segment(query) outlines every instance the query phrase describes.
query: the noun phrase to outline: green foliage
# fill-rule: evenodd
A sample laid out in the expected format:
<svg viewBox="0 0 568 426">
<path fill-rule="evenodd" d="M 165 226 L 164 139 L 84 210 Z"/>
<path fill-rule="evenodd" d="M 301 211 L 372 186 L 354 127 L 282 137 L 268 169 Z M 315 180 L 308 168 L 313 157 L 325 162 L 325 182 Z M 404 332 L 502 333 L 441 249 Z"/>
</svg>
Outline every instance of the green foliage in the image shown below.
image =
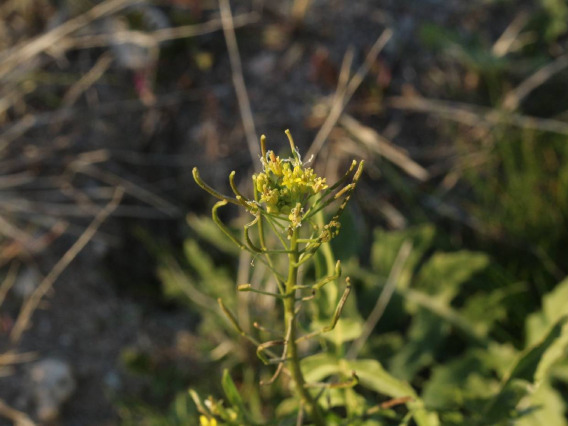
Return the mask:
<svg viewBox="0 0 568 426">
<path fill-rule="evenodd" d="M 568 4 L 563 0 L 539 0 L 544 10 L 547 17 L 547 22 L 545 28 L 545 36 L 548 41 L 554 41 L 568 30 Z"/>
<path fill-rule="evenodd" d="M 326 383 L 327 387 L 313 388 L 329 422 L 372 425 L 406 424 L 412 418 L 417 425 L 455 425 L 508 424 L 512 421 L 525 426 L 544 424 L 564 426 L 566 405 L 555 383 L 568 380 L 562 373 L 568 346 L 568 324 L 565 300 L 568 296 L 568 278 L 542 299 L 542 309 L 526 318 L 526 346 L 517 348 L 500 333 L 500 324 L 507 319 L 507 299 L 525 287 L 505 282 L 498 286 L 482 284 L 494 276 L 494 268 L 486 255 L 470 251 L 440 252 L 435 250 L 435 230 L 428 225 L 395 232 L 375 231 L 369 271 L 353 264 L 347 268 L 358 281 L 356 292 L 358 302 L 346 306 L 336 328 L 321 337 L 330 346 L 328 351 L 311 355 L 300 362 L 307 383 Z M 226 370 L 221 381 L 227 403 L 211 399 L 208 407 L 215 406 L 216 417 L 228 424 L 270 424 L 269 418 L 292 424 L 298 404 L 294 398 L 282 399 L 272 412 L 267 408 L 277 395 L 285 395 L 282 389 L 266 393 L 266 388 L 258 387 L 256 391 L 243 393 L 244 382 L 237 386 Z M 393 318 L 383 319 L 397 330 L 371 334 L 362 358 L 354 359 L 347 356 L 349 349 L 361 334 L 365 321 L 358 307 L 385 284 L 400 249 L 406 241 L 413 247 L 400 273 L 391 304 L 401 309 Z M 232 363 L 235 374 L 241 378 L 257 369 L 249 360 L 242 359 L 239 363 Z M 186 254 L 207 263 L 211 261 L 196 242 L 186 243 Z M 191 274 L 202 281 L 208 274 L 196 267 Z M 261 397 L 263 410 L 255 409 L 254 392 Z M 221 281 L 226 271 L 213 264 L 213 269 Z M 212 311 L 194 303 L 205 319 Z M 226 323 L 218 313 L 213 322 L 219 327 Z M 391 344 L 392 351 L 373 351 Z M 382 404 L 390 399 L 399 403 L 392 406 Z M 310 330 L 323 325 L 315 322 Z"/>
<path fill-rule="evenodd" d="M 503 300 L 519 291 L 517 286 L 511 283 L 498 287 L 484 286 L 476 284 L 492 277 L 491 261 L 486 255 L 464 251 L 449 253 L 434 252 L 430 254 L 425 241 L 433 242 L 433 229 L 427 226 L 417 228 L 386 234 L 378 230 L 373 247 L 372 265 L 374 272 L 361 274 L 362 286 L 359 296 L 366 300 L 365 294 L 373 289 L 379 276 L 383 285 L 403 241 L 411 241 L 418 249 L 408 257 L 393 297 L 402 299 L 401 307 L 406 317 L 401 316 L 399 324 L 410 323 L 402 333 L 403 343 L 388 357 L 381 360 L 391 374 L 414 385 L 414 389 L 421 389 L 421 400 L 425 407 L 440 416 L 441 424 L 507 424 L 513 420 L 529 425 L 546 418 L 545 424 L 565 425 L 565 405 L 561 403 L 563 397 L 553 385 L 554 371 L 559 361 L 566 358 L 568 346 L 566 307 L 568 280 L 564 281 L 543 298 L 543 309 L 527 318 L 527 342 L 524 348 L 516 349 L 512 343 L 501 338 L 500 323 L 507 318 L 506 305 Z M 546 403 L 545 398 L 550 398 L 551 404 Z"/>
</svg>

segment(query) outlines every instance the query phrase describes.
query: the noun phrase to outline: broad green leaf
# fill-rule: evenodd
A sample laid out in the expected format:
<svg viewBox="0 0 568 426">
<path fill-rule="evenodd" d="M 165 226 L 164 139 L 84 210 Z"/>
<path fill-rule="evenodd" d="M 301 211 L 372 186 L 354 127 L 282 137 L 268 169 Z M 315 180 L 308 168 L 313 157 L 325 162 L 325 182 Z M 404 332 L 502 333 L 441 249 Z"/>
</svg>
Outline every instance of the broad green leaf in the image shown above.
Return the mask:
<svg viewBox="0 0 568 426">
<path fill-rule="evenodd" d="M 398 379 L 388 373 L 378 361 L 369 359 L 367 360 L 342 360 L 345 366 L 345 371 L 355 371 L 359 379 L 361 385 L 377 392 L 381 394 L 396 398 L 408 396 L 416 398 L 417 396 L 413 388 L 406 382 Z"/>
<path fill-rule="evenodd" d="M 476 355 L 484 362 L 484 365 L 493 370 L 497 375 L 500 380 L 502 380 L 509 374 L 510 368 L 518 358 L 518 351 L 509 343 L 505 343 L 501 344 L 491 340 L 486 349 L 480 348 L 475 351 Z"/>
<path fill-rule="evenodd" d="M 442 418 L 442 424 L 456 425 L 471 424 L 498 424 L 496 423 L 485 423 L 482 412 L 492 395 L 498 392 L 501 386 L 500 382 L 494 378 L 493 366 L 487 362 L 487 352 L 479 348 L 467 352 L 460 358 L 433 368 L 431 376 L 425 385 L 422 395 L 425 406 L 443 413 Z M 528 386 L 523 386 L 519 397 L 525 395 Z M 461 421 L 457 415 L 460 411 L 464 417 Z M 448 418 L 447 413 L 453 413 Z M 467 424 L 464 419 L 468 420 Z"/>
<path fill-rule="evenodd" d="M 563 337 L 567 332 L 568 317 L 564 317 L 553 326 L 542 342 L 532 347 L 522 356 L 514 367 L 510 375 L 510 379 L 514 378 L 518 378 L 532 382 L 536 379 L 537 375 L 542 375 L 545 369 L 549 367 L 552 360 L 546 351 L 553 350 L 553 355 L 558 355 L 555 344 L 559 338 Z M 544 365 L 540 364 L 544 361 Z"/>
<path fill-rule="evenodd" d="M 531 345 L 537 342 L 550 326 L 559 320 L 563 316 L 568 314 L 568 277 L 560 283 L 549 293 L 543 297 L 542 310 L 532 314 L 528 317 L 526 322 L 527 344 Z"/>
<path fill-rule="evenodd" d="M 495 323 L 506 320 L 508 313 L 506 304 L 507 298 L 526 291 L 526 285 L 523 283 L 518 283 L 495 289 L 488 292 L 481 291 L 468 296 L 463 307 L 459 311 L 464 318 L 480 336 L 487 336 L 489 332 Z"/>
<path fill-rule="evenodd" d="M 332 331 L 322 334 L 322 337 L 332 342 L 338 346 L 345 342 L 354 340 L 360 336 L 363 328 L 361 319 L 349 318 L 340 318 L 335 327 Z M 324 325 L 325 324 L 319 324 L 313 327 L 316 329 Z"/>
<path fill-rule="evenodd" d="M 438 349 L 448 334 L 450 327 L 440 317 L 425 309 L 419 309 L 414 315 L 406 338 L 407 342 L 395 355 L 392 359 L 390 365 L 390 369 L 395 376 L 405 380 L 412 380 L 417 372 L 422 368 L 431 364 Z"/>
<path fill-rule="evenodd" d="M 521 418 L 515 421 L 515 426 L 567 426 L 568 422 L 565 415 L 566 405 L 565 401 L 549 383 L 544 383 L 532 394 L 522 400 L 517 408 L 524 414 Z"/>
<path fill-rule="evenodd" d="M 377 360 L 352 360 L 338 359 L 329 354 L 321 353 L 309 357 L 302 360 L 301 366 L 307 382 L 319 382 L 332 375 L 338 374 L 348 378 L 354 370 L 358 377 L 360 385 L 381 394 L 394 398 L 409 396 L 414 399 L 406 404 L 413 417 L 419 426 L 436 426 L 440 424 L 436 414 L 426 411 L 423 404 L 411 386 L 407 383 L 394 377 L 387 372 Z"/>
<path fill-rule="evenodd" d="M 447 303 L 444 302 L 435 297 L 422 292 L 411 289 L 401 292 L 400 294 L 408 301 L 415 305 L 425 309 L 431 312 L 437 316 L 443 319 L 450 324 L 463 333 L 469 338 L 483 345 L 486 344 L 484 336 L 481 329 L 472 324 L 455 309 Z"/>
<path fill-rule="evenodd" d="M 476 273 L 489 266 L 489 258 L 484 254 L 467 251 L 466 250 L 450 253 L 436 253 L 429 258 L 425 265 L 421 268 L 417 278 L 413 287 L 433 295 L 437 295 L 442 300 L 448 302 L 452 300 L 459 290 L 459 286 L 468 280 Z"/>
<path fill-rule="evenodd" d="M 418 426 L 436 426 L 440 424 L 437 414 L 426 410 L 423 403 L 418 397 L 413 389 L 409 384 L 394 377 L 387 372 L 377 360 L 357 360 L 349 361 L 345 360 L 343 361 L 351 370 L 355 371 L 360 380 L 360 384 L 379 393 L 389 396 L 393 398 L 409 396 L 414 400 L 406 404 Z"/>
<path fill-rule="evenodd" d="M 301 367 L 305 380 L 309 383 L 314 383 L 323 381 L 326 378 L 332 375 L 341 373 L 342 371 L 341 367 L 337 358 L 329 354 L 323 352 L 302 359 L 301 363 Z"/>
<path fill-rule="evenodd" d="M 374 233 L 374 242 L 371 251 L 371 263 L 373 270 L 385 279 L 389 274 L 403 243 L 408 240 L 412 243 L 412 251 L 406 261 L 398 283 L 398 288 L 406 288 L 409 284 L 415 268 L 427 250 L 431 246 L 435 233 L 434 226 L 428 225 L 409 229 L 404 231 L 388 232 L 377 228 Z"/>
<path fill-rule="evenodd" d="M 559 320 L 558 325 L 560 328 L 559 334 L 556 338 L 543 354 L 537 367 L 534 377 L 534 382 L 538 385 L 545 379 L 549 371 L 557 361 L 565 358 L 568 354 L 568 316 L 565 316 Z M 557 327 L 556 325 L 553 330 Z"/>
<path fill-rule="evenodd" d="M 503 413 L 514 408 L 523 397 L 536 390 L 538 386 L 554 363 L 564 356 L 568 345 L 568 317 L 563 317 L 552 327 L 541 342 L 527 349 L 520 357 L 503 383 L 501 390 L 487 406 L 485 412 L 488 419 L 497 420 L 502 417 Z"/>
</svg>

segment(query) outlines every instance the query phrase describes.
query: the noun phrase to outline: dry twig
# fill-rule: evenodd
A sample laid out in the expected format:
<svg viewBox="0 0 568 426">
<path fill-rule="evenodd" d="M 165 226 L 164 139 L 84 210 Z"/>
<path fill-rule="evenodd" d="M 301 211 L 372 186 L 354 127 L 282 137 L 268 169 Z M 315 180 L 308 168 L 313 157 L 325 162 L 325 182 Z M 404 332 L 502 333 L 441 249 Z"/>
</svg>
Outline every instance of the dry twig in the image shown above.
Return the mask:
<svg viewBox="0 0 568 426">
<path fill-rule="evenodd" d="M 523 100 L 525 98 L 534 90 L 543 84 L 553 76 L 568 67 L 568 53 L 560 56 L 550 63 L 542 67 L 521 83 L 513 90 L 506 95 L 501 106 L 508 111 L 513 111 L 517 109 Z"/>
<path fill-rule="evenodd" d="M 123 196 L 124 191 L 121 187 L 117 187 L 113 199 L 102 209 L 98 213 L 90 224 L 79 238 L 61 258 L 42 281 L 36 289 L 25 302 L 20 312 L 10 335 L 11 342 L 18 342 L 26 329 L 34 312 L 45 295 L 52 287 L 54 283 L 61 274 L 92 238 L 102 224 L 108 217 L 118 206 Z"/>
<path fill-rule="evenodd" d="M 472 127 L 502 125 L 509 125 L 521 128 L 531 129 L 546 132 L 568 135 L 568 123 L 556 120 L 541 118 L 519 114 L 509 113 L 491 108 L 462 103 L 427 99 L 416 97 L 392 97 L 385 100 L 386 105 L 396 109 L 437 115 Z"/>
<path fill-rule="evenodd" d="M 0 415 L 14 422 L 14 426 L 35 426 L 35 424 L 26 414 L 11 407 L 7 405 L 4 401 L 0 399 Z"/>
<path fill-rule="evenodd" d="M 29 61 L 36 56 L 44 52 L 49 51 L 52 47 L 57 45 L 63 38 L 76 31 L 86 26 L 91 22 L 95 20 L 116 12 L 134 3 L 136 0 L 107 0 L 97 5 L 88 11 L 41 35 L 30 41 L 27 41 L 21 45 L 16 46 L 0 57 L 0 78 L 4 77 L 13 71 L 20 65 Z"/>
<path fill-rule="evenodd" d="M 361 142 L 367 147 L 379 155 L 385 158 L 398 166 L 409 175 L 422 182 L 429 179 L 429 172 L 409 157 L 405 151 L 392 144 L 372 128 L 365 126 L 349 115 L 343 115 L 339 123 L 350 135 Z"/>
<path fill-rule="evenodd" d="M 315 158 L 343 112 L 345 107 L 362 82 L 378 55 L 392 36 L 392 30 L 386 29 L 378 38 L 368 53 L 364 62 L 359 68 L 355 74 L 345 85 L 343 89 L 339 86 L 327 117 L 316 136 L 306 155 L 306 159 Z M 342 75 L 346 67 L 342 66 Z M 350 61 L 344 60 L 344 65 Z M 345 80 L 342 76 L 340 83 Z"/>
<path fill-rule="evenodd" d="M 513 20 L 494 44 L 492 48 L 492 53 L 497 57 L 502 57 L 509 53 L 513 48 L 518 38 L 519 34 L 529 20 L 529 14 L 525 11 L 521 11 Z"/>
<path fill-rule="evenodd" d="M 234 29 L 235 28 L 229 2 L 228 0 L 219 0 L 219 5 L 221 14 L 223 30 L 228 50 L 232 73 L 232 77 L 237 97 L 242 120 L 246 135 L 249 151 L 255 167 L 259 167 L 257 159 L 260 155 L 259 145 L 251 109 L 249 99 L 244 80 L 241 61 Z"/>
<path fill-rule="evenodd" d="M 149 32 L 131 31 L 119 31 L 102 34 L 96 34 L 65 38 L 59 43 L 57 47 L 64 50 L 71 49 L 80 49 L 102 47 L 107 46 L 113 43 L 140 43 L 144 46 L 148 45 L 150 39 L 152 45 L 173 40 L 209 34 L 220 30 L 223 28 L 221 19 L 213 19 L 207 22 L 170 28 L 165 28 Z M 233 17 L 233 28 L 239 28 L 258 21 L 258 13 L 251 12 L 246 14 L 237 15 Z M 140 38 L 137 34 L 142 34 L 145 38 Z"/>
</svg>

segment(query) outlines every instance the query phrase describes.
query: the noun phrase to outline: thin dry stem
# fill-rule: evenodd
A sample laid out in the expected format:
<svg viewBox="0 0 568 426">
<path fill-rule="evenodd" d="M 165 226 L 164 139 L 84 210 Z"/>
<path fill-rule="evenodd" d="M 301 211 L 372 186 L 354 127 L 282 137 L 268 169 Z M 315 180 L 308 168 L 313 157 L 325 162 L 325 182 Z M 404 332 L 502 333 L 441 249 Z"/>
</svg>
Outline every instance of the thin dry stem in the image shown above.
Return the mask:
<svg viewBox="0 0 568 426">
<path fill-rule="evenodd" d="M 82 250 L 95 234 L 101 225 L 118 206 L 123 196 L 124 191 L 121 187 L 117 187 L 113 198 L 96 216 L 81 236 L 61 258 L 42 281 L 37 288 L 25 302 L 20 312 L 10 335 L 11 342 L 18 342 L 21 338 L 29 323 L 34 312 L 47 292 L 51 289 L 54 283 L 61 274 Z"/>
<path fill-rule="evenodd" d="M 24 413 L 13 408 L 8 405 L 2 400 L 0 398 L 0 416 L 1 416 L 10 420 L 14 423 L 15 426 L 35 426 L 35 423 Z"/>
<path fill-rule="evenodd" d="M 502 57 L 508 54 L 513 48 L 521 31 L 529 21 L 529 15 L 526 11 L 522 11 L 517 15 L 494 44 L 492 48 L 492 53 L 497 57 Z"/>
<path fill-rule="evenodd" d="M 251 157 L 256 168 L 259 168 L 257 160 L 260 154 L 260 152 L 257 141 L 256 130 L 253 118 L 249 99 L 243 75 L 241 61 L 234 29 L 235 27 L 230 7 L 229 0 L 219 0 L 223 31 L 228 50 L 231 67 L 233 83 L 235 88 L 241 116 L 247 139 L 248 147 Z"/>
<path fill-rule="evenodd" d="M 362 124 L 351 116 L 344 115 L 340 120 L 340 125 L 352 136 L 376 153 L 397 165 L 409 175 L 418 180 L 423 182 L 429 179 L 430 175 L 428 171 L 410 158 L 406 152 L 393 144 L 373 129 Z"/>
<path fill-rule="evenodd" d="M 102 34 L 97 34 L 65 38 L 61 42 L 57 47 L 65 50 L 104 47 L 114 43 L 137 43 L 143 46 L 154 45 L 168 41 L 208 34 L 221 30 L 223 28 L 221 19 L 213 19 L 203 23 L 161 29 L 144 33 L 137 31 L 126 30 Z M 254 13 L 244 14 L 233 16 L 233 28 L 239 28 L 258 21 L 258 14 Z M 140 37 L 136 34 L 143 34 L 144 37 Z"/>
<path fill-rule="evenodd" d="M 385 100 L 385 104 L 392 108 L 429 114 L 432 114 L 473 127 L 501 125 L 510 125 L 516 127 L 560 134 L 568 135 L 568 123 L 551 119 L 546 119 L 518 114 L 504 112 L 496 109 L 462 103 L 427 99 L 415 97 L 411 98 L 403 97 L 392 97 Z"/>
<path fill-rule="evenodd" d="M 345 107 L 369 71 L 372 65 L 375 61 L 378 55 L 392 36 L 392 30 L 386 28 L 376 41 L 367 55 L 365 60 L 352 78 L 348 82 L 343 90 L 338 90 L 335 96 L 328 115 L 322 126 L 318 132 L 312 144 L 306 154 L 306 158 L 315 158 L 343 112 Z M 350 62 L 347 59 L 344 63 Z"/>
<path fill-rule="evenodd" d="M 522 82 L 513 90 L 506 95 L 502 105 L 506 110 L 511 111 L 515 110 L 519 107 L 521 103 L 530 93 L 543 84 L 553 76 L 568 67 L 568 54 L 564 54 L 548 64 L 540 68 L 533 74 Z"/>
<path fill-rule="evenodd" d="M 63 103 L 64 107 L 69 107 L 77 101 L 79 97 L 100 79 L 109 68 L 112 63 L 113 58 L 108 52 L 99 57 L 97 61 L 91 69 L 75 83 L 71 86 L 63 98 Z"/>
<path fill-rule="evenodd" d="M 16 280 L 17 274 L 19 267 L 19 263 L 15 262 L 12 262 L 4 279 L 0 285 L 0 307 L 1 307 L 8 292 L 12 287 Z M 0 360 L 2 356 L 0 355 Z M 1 365 L 1 360 L 0 362 Z"/>
<path fill-rule="evenodd" d="M 68 35 L 84 27 L 93 21 L 116 12 L 136 2 L 136 0 L 107 0 L 97 5 L 83 14 L 78 16 L 55 28 L 50 31 L 20 45 L 16 46 L 1 57 L 0 68 L 0 78 L 4 77 L 11 72 L 18 66 L 29 61 L 36 56 L 42 53 L 49 51 L 52 47 L 57 45 L 59 41 Z"/>
</svg>

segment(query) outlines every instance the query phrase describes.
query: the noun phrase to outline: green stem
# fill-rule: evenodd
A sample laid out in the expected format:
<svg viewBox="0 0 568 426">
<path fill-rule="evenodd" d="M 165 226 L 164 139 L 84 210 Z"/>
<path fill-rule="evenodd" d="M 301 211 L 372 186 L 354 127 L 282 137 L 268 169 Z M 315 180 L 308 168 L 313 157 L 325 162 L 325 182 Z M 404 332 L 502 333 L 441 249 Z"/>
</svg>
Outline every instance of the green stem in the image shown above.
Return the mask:
<svg viewBox="0 0 568 426">
<path fill-rule="evenodd" d="M 289 263 L 288 278 L 286 284 L 286 293 L 289 297 L 283 299 L 286 326 L 289 327 L 288 333 L 287 357 L 294 385 L 302 403 L 314 424 L 318 426 L 326 424 L 319 406 L 306 387 L 306 383 L 301 369 L 296 340 L 296 323 L 295 300 L 294 294 L 297 284 L 299 254 L 298 245 L 298 230 L 294 230 L 290 243 Z"/>
</svg>

